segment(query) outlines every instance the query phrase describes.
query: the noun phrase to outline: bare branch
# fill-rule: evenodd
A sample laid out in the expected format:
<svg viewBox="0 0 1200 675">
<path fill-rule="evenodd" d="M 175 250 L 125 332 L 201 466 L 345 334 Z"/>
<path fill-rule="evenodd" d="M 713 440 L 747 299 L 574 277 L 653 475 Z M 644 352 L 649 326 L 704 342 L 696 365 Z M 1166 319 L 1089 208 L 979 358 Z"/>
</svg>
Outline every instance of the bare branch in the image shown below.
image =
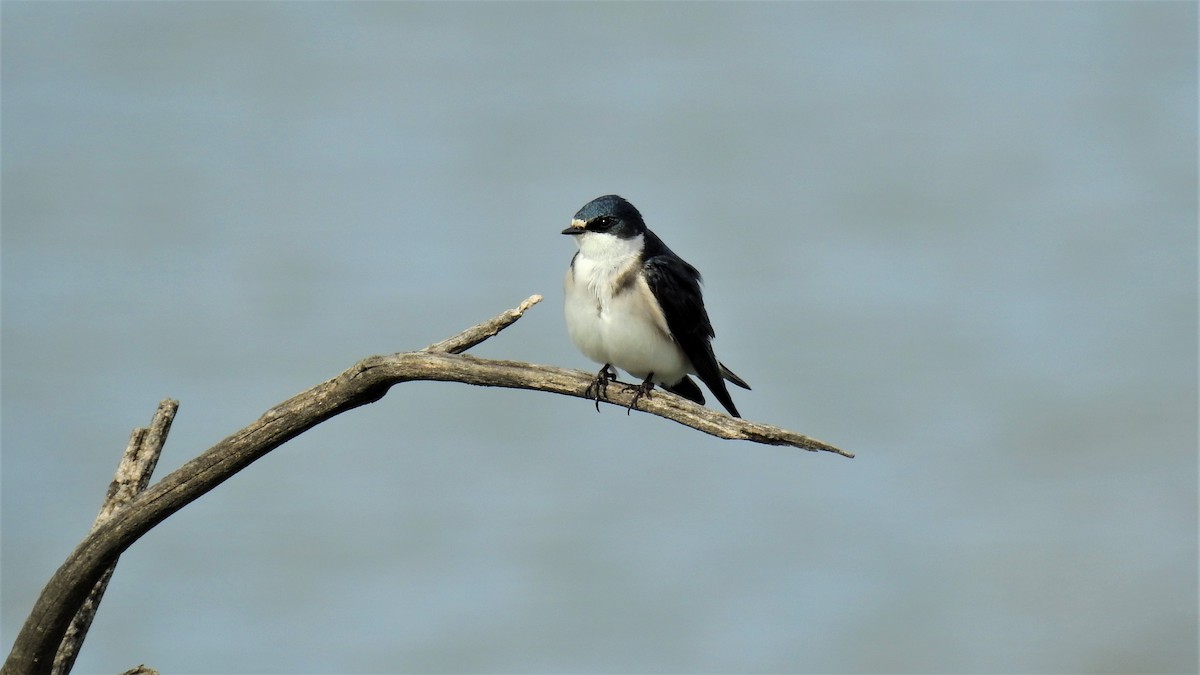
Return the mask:
<svg viewBox="0 0 1200 675">
<path fill-rule="evenodd" d="M 522 317 L 524 313 L 534 305 L 542 301 L 544 297 L 538 293 L 526 299 L 516 308 L 508 310 L 494 318 L 472 327 L 455 336 L 429 346 L 422 350 L 427 352 L 459 354 L 495 335 Z"/>
<path fill-rule="evenodd" d="M 54 655 L 74 613 L 103 574 L 124 550 L 157 524 L 291 438 L 336 415 L 380 399 L 392 385 L 415 380 L 449 381 L 551 392 L 582 398 L 593 377 L 590 373 L 512 361 L 481 359 L 459 353 L 508 327 L 541 298 L 533 295 L 518 307 L 421 351 L 368 357 L 337 376 L 283 402 L 139 494 L 127 507 L 116 511 L 81 542 L 47 584 L 21 630 L 0 674 L 9 675 L 49 672 Z M 853 454 L 789 430 L 733 418 L 662 391 L 641 399 L 637 408 L 719 437 L 835 453 L 851 458 Z M 609 402 L 625 407 L 633 394 L 622 387 L 609 387 Z"/>
<path fill-rule="evenodd" d="M 119 509 L 125 506 L 146 487 L 156 465 L 179 405 L 177 401 L 166 399 L 159 404 L 150 428 L 135 428 L 91 530 L 93 533 Z M 56 653 L 52 669 L 54 675 L 64 675 L 70 672 L 102 599 L 116 566 L 115 559 L 104 571 L 73 618 Z"/>
</svg>

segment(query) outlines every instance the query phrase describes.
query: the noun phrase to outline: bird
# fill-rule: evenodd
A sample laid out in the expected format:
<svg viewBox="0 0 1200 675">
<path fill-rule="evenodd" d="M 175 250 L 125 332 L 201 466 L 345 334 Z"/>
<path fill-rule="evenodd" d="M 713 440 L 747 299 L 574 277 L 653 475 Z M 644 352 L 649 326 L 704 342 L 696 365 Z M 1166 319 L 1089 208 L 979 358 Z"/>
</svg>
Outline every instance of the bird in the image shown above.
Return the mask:
<svg viewBox="0 0 1200 675">
<path fill-rule="evenodd" d="M 703 406 L 704 394 L 689 375 L 694 373 L 733 417 L 741 417 L 725 385 L 726 380 L 749 391 L 751 386 L 716 359 L 711 343 L 715 335 L 701 295 L 701 276 L 697 269 L 677 255 L 646 225 L 640 212 L 627 200 L 617 195 L 605 195 L 588 202 L 578 211 L 562 234 L 572 236 L 578 248 L 572 259 L 564 280 L 564 311 L 567 330 L 575 346 L 589 359 L 603 365 L 584 395 L 594 400 L 598 412 L 601 395 L 607 398 L 607 385 L 617 378 L 614 366 L 641 380 L 626 411 L 631 410 L 642 396 L 649 396 L 655 385 Z"/>
</svg>

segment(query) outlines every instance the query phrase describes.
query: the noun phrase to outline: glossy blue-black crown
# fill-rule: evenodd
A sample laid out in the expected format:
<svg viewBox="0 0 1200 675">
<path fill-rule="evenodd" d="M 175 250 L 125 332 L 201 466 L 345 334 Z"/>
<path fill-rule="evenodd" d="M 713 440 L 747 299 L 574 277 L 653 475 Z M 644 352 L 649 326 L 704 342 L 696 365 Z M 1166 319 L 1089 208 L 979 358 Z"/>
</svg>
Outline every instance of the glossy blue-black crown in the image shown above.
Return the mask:
<svg viewBox="0 0 1200 675">
<path fill-rule="evenodd" d="M 639 211 L 628 201 L 617 195 L 606 195 L 592 200 L 586 204 L 575 214 L 574 219 L 588 223 L 587 230 L 606 231 L 621 237 L 632 237 L 645 231 L 645 224 Z"/>
</svg>

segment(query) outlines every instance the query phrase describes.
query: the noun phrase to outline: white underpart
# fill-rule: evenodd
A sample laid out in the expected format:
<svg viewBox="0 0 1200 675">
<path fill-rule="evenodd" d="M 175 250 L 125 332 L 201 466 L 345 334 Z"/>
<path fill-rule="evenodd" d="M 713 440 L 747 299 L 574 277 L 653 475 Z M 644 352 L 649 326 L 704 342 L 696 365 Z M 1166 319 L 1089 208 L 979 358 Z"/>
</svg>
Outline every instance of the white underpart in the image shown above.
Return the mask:
<svg viewBox="0 0 1200 675">
<path fill-rule="evenodd" d="M 642 275 L 638 275 L 635 282 L 624 287 L 616 294 L 616 284 L 631 266 L 639 263 L 638 257 L 644 243 L 642 235 L 624 240 L 607 233 L 586 232 L 574 237 L 580 250 L 567 274 L 565 282 L 565 318 L 570 337 L 583 354 L 597 363 L 610 364 L 641 380 L 652 372 L 656 383 L 674 385 L 692 370 L 689 360 L 670 335 L 665 319 Z"/>
</svg>

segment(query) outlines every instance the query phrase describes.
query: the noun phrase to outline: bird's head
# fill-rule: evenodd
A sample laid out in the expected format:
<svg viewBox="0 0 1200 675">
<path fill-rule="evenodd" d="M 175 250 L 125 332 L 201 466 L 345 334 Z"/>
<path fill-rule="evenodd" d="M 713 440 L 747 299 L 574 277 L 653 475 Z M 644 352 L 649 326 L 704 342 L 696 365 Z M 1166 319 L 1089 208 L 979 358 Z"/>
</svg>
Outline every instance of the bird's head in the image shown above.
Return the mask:
<svg viewBox="0 0 1200 675">
<path fill-rule="evenodd" d="M 588 235 L 610 236 L 623 240 L 635 239 L 646 232 L 646 226 L 639 211 L 628 201 L 617 195 L 606 195 L 595 199 L 587 203 L 574 216 L 570 226 L 561 233 L 581 237 L 595 238 Z"/>
</svg>

